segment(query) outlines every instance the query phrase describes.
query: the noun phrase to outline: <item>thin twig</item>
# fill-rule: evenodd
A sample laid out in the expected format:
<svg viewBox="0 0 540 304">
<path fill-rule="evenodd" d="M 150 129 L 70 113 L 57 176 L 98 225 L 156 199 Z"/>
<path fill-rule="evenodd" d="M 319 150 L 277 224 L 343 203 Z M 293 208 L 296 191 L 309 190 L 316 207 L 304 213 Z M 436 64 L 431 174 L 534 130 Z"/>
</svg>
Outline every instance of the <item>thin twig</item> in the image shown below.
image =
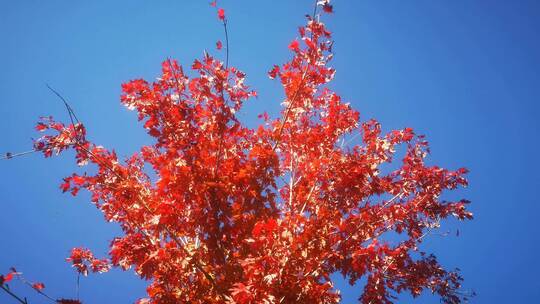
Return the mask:
<svg viewBox="0 0 540 304">
<path fill-rule="evenodd" d="M 226 17 L 222 22 L 223 24 L 225 37 L 226 49 L 226 55 L 225 70 L 228 70 L 229 62 L 229 48 L 228 27 L 227 29 L 228 20 Z M 220 164 L 221 160 L 221 154 L 223 142 L 223 134 L 221 134 L 223 131 L 221 127 L 221 125 L 219 129 L 220 133 L 220 141 L 218 147 L 218 152 L 216 162 L 216 167 L 214 170 L 214 175 L 216 174 L 219 169 Z M 224 84 L 223 86 L 222 84 L 221 92 L 221 96 L 223 99 L 224 105 L 225 103 Z M 224 83 L 228 83 L 228 75 L 227 78 Z"/>
<path fill-rule="evenodd" d="M 226 50 L 226 64 L 225 66 L 227 71 L 229 64 L 229 42 L 227 26 L 227 19 L 224 19 L 223 22 L 225 36 Z"/>
<path fill-rule="evenodd" d="M 0 156 L 0 160 L 4 160 L 13 159 L 11 158 L 22 156 L 36 152 L 38 151 L 35 149 L 34 149 L 26 151 L 17 153 L 9 153 L 11 152 L 5 153 L 5 155 L 1 157 Z"/>
<path fill-rule="evenodd" d="M 30 287 L 36 291 L 36 292 L 54 303 L 57 303 L 57 301 L 46 294 L 39 289 L 35 287 L 34 286 L 34 285 L 25 279 L 21 274 L 17 274 L 17 278 L 26 285 Z"/>
<path fill-rule="evenodd" d="M 0 284 L 0 288 L 6 292 L 8 294 L 15 299 L 20 303 L 24 304 L 28 304 L 26 297 L 24 300 L 20 298 L 20 297 L 15 294 L 10 290 L 3 284 L 1 286 Z"/>
<path fill-rule="evenodd" d="M 276 139 L 276 141 L 273 146 L 272 151 L 275 151 L 281 140 L 282 135 L 284 127 L 287 121 L 293 106 L 297 98 L 304 83 L 309 67 L 309 65 L 306 65 L 306 67 L 302 75 L 302 77 L 299 86 L 291 98 L 285 113 L 285 115 L 280 125 Z"/>
<path fill-rule="evenodd" d="M 63 102 L 68 111 L 72 125 L 75 125 L 74 120 L 78 123 L 79 123 L 79 120 L 75 114 L 73 110 L 65 98 L 58 92 L 54 89 L 48 84 L 46 84 L 47 88 L 53 92 L 56 96 L 60 98 Z"/>
<path fill-rule="evenodd" d="M 301 80 L 299 85 L 297 89 L 290 100 L 290 101 L 286 110 L 285 115 L 280 125 L 277 136 L 276 141 L 272 149 L 273 153 L 277 147 L 281 140 L 282 133 L 285 125 L 287 121 L 293 106 L 303 86 L 306 79 L 307 73 L 309 69 L 309 64 L 308 62 L 303 72 Z M 316 12 L 317 14 L 318 1 L 316 0 L 315 3 L 312 15 L 312 20 L 315 20 Z M 313 39 L 313 31 L 311 34 L 311 39 Z"/>
<path fill-rule="evenodd" d="M 306 200 L 303 205 L 301 209 L 300 214 L 304 214 L 303 213 L 308 202 L 309 202 L 313 192 L 317 184 L 316 181 L 311 188 Z"/>
<path fill-rule="evenodd" d="M 81 298 L 79 297 L 80 291 L 80 273 L 79 271 L 77 275 L 76 288 L 76 295 L 78 301 Z"/>
</svg>

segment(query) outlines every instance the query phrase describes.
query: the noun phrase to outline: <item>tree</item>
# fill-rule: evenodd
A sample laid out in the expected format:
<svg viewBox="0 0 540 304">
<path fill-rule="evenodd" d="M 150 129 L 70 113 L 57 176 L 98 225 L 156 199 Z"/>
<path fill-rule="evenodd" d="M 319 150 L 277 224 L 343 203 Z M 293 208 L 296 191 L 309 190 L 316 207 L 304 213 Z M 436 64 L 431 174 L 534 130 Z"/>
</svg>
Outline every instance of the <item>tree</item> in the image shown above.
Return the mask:
<svg viewBox="0 0 540 304">
<path fill-rule="evenodd" d="M 35 141 L 34 148 L 48 157 L 73 148 L 78 166 L 94 165 L 94 172 L 66 177 L 60 187 L 75 196 L 83 188 L 91 193 L 92 201 L 108 221 L 118 223 L 124 232 L 110 243 L 110 260 L 97 258 L 86 248 L 74 248 L 69 260 L 80 274 L 107 271 L 110 267 L 133 268 L 140 277 L 149 281 L 148 298 L 137 303 L 339 303 L 339 291 L 334 288 L 330 274 L 341 273 L 352 285 L 365 276 L 367 282 L 359 299 L 363 303 L 391 303 L 396 294 L 407 291 L 416 296 L 426 289 L 439 295 L 445 303 L 458 303 L 467 297 L 460 291 L 461 278 L 458 273 L 443 269 L 434 256 L 420 251 L 418 246 L 443 219 L 452 216 L 461 220 L 472 219 L 465 200 L 450 202 L 441 199 L 442 192 L 467 185 L 466 169 L 449 170 L 424 164 L 429 151 L 427 140 L 409 128 L 384 133 L 376 120 L 361 122 L 358 113 L 327 87 L 335 72 L 328 64 L 332 57 L 331 34 L 320 20 L 317 7 L 326 13 L 333 13 L 329 1 L 318 1 L 313 14 L 299 30 L 299 37 L 288 45 L 294 57 L 283 65 L 272 67 L 269 77 L 280 80 L 286 95 L 280 117 L 273 120 L 263 113 L 261 125 L 255 129 L 245 127 L 235 115 L 245 101 L 257 94 L 244 83 L 245 74 L 208 54 L 192 63 L 192 77 L 173 59 L 163 61 L 161 76 L 154 82 L 136 79 L 122 85 L 121 103 L 136 112 L 156 144 L 141 147 L 140 152 L 120 161 L 115 152 L 91 142 L 72 108 L 64 101 L 72 121 L 66 125 L 51 117 L 42 118 L 35 129 L 46 134 Z M 6 291 L 5 285 L 18 271 L 13 270 L 0 278 L 0 285 Z M 227 19 L 221 7 L 217 12 L 227 35 Z M 55 300 L 60 303 L 80 303 L 76 300 Z M 400 150 L 404 156 L 400 162 L 394 159 Z M 39 293 L 45 286 L 32 284 Z M 399 239 L 387 237 L 391 233 L 399 234 Z"/>
</svg>

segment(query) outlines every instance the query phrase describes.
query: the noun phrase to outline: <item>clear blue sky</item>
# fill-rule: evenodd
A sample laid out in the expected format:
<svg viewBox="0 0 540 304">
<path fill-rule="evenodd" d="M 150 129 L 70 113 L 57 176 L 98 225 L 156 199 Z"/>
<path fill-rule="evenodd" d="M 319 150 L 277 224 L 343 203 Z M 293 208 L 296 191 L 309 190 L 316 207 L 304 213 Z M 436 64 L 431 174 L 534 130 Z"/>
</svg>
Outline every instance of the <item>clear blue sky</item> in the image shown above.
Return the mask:
<svg viewBox="0 0 540 304">
<path fill-rule="evenodd" d="M 428 136 L 432 146 L 431 162 L 451 168 L 463 166 L 470 168 L 470 187 L 459 194 L 473 201 L 471 207 L 476 219 L 459 225 L 460 236 L 433 237 L 425 243 L 424 250 L 435 252 L 446 267 L 461 267 L 466 289 L 473 289 L 479 294 L 471 303 L 532 303 L 540 299 L 539 222 L 539 164 L 540 30 L 540 1 L 467 0 L 355 1 L 335 0 L 335 15 L 325 19 L 334 34 L 336 79 L 331 86 L 361 112 L 362 119 L 376 117 L 386 130 L 408 126 Z M 0 129 L 2 133 L 0 152 L 16 152 L 30 149 L 37 116 L 50 115 L 67 120 L 64 108 L 45 86 L 47 81 L 70 100 L 80 119 L 85 122 L 92 140 L 127 156 L 149 141 L 133 114 L 119 104 L 120 83 L 140 76 L 150 80 L 158 76 L 161 61 L 170 56 L 189 66 L 206 48 L 215 54 L 215 41 L 222 38 L 222 30 L 206 0 L 104 1 L 29 0 L 3 2 L 0 12 Z M 46 160 L 37 154 L 0 163 L 0 228 L 0 273 L 15 265 L 30 279 L 44 281 L 50 294 L 56 297 L 74 297 L 76 276 L 64 259 L 73 246 L 87 246 L 100 255 L 105 255 L 110 240 L 119 232 L 116 226 L 105 223 L 84 194 L 75 198 L 61 193 L 58 186 L 62 178 L 76 169 L 71 154 Z M 248 81 L 259 93 L 260 98 L 249 102 L 241 116 L 249 124 L 254 126 L 256 114 L 264 110 L 273 115 L 278 114 L 282 92 L 279 84 L 268 79 L 266 73 L 273 64 L 284 62 L 290 55 L 286 46 L 311 9 L 312 1 L 226 1 L 221 1 L 229 19 L 231 63 L 248 73 Z M 87 303 L 130 303 L 144 294 L 144 284 L 131 272 L 114 272 L 82 279 L 81 298 Z M 344 287 L 344 303 L 353 303 L 361 290 L 348 287 L 341 282 L 338 287 Z M 434 303 L 434 298 L 425 295 L 418 303 Z M 456 223 L 449 222 L 442 230 L 456 230 Z M 0 293 L 0 302 L 9 304 L 13 301 Z M 36 299 L 28 289 L 29 298 Z"/>
</svg>

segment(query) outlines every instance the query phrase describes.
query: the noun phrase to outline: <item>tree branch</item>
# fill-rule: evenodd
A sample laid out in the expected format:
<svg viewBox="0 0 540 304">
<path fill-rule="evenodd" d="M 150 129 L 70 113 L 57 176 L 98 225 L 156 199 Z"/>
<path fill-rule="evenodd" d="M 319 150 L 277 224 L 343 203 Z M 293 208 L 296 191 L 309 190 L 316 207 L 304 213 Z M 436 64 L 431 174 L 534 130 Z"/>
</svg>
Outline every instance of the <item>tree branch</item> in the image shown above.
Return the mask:
<svg viewBox="0 0 540 304">
<path fill-rule="evenodd" d="M 8 294 L 15 299 L 20 303 L 24 304 L 28 304 L 26 298 L 22 299 L 11 291 L 3 284 L 1 286 L 0 284 L 0 288 L 6 292 Z"/>
</svg>

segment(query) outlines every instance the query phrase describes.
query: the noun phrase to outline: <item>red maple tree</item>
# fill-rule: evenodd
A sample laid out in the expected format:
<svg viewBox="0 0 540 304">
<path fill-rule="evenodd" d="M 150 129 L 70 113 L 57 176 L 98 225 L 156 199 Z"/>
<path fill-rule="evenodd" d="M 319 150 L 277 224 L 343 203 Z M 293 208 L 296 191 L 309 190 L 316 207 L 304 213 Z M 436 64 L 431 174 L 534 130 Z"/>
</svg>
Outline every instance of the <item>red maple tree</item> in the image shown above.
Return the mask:
<svg viewBox="0 0 540 304">
<path fill-rule="evenodd" d="M 299 31 L 299 37 L 288 45 L 293 54 L 291 60 L 269 71 L 270 78 L 280 80 L 285 92 L 281 116 L 274 120 L 260 114 L 264 122 L 256 129 L 246 128 L 236 116 L 245 101 L 257 94 L 244 84 L 245 74 L 208 54 L 191 65 L 191 76 L 174 60 L 163 61 L 161 76 L 154 82 L 136 79 L 122 85 L 121 103 L 136 112 L 155 144 L 142 147 L 139 152 L 121 161 L 115 152 L 88 141 L 85 128 L 68 106 L 72 123 L 64 124 L 47 117 L 37 124 L 37 130 L 47 133 L 35 142 L 35 149 L 49 157 L 68 149 L 75 150 L 77 165 L 96 165 L 95 173 L 65 177 L 60 189 L 76 195 L 81 188 L 91 192 L 92 201 L 108 221 L 118 223 L 124 232 L 110 243 L 110 261 L 95 258 L 88 249 L 74 248 L 69 260 L 80 273 L 107 271 L 111 265 L 126 270 L 132 267 L 141 278 L 149 280 L 148 297 L 137 303 L 339 303 L 340 295 L 332 281 L 331 274 L 340 273 L 353 285 L 363 278 L 367 280 L 359 299 L 363 303 L 391 303 L 397 294 L 406 291 L 417 297 L 424 289 L 438 294 L 444 303 L 460 303 L 464 297 L 460 290 L 461 277 L 457 273 L 442 269 L 435 257 L 418 250 L 419 244 L 442 219 L 452 216 L 462 220 L 472 218 L 464 200 L 449 202 L 441 199 L 442 192 L 466 185 L 466 169 L 449 170 L 424 164 L 429 151 L 427 141 L 409 128 L 384 133 L 376 120 L 360 121 L 359 114 L 327 87 L 336 72 L 328 64 L 332 57 L 331 34 L 315 13 Z M 329 1 L 319 1 L 325 13 L 333 13 Z M 226 26 L 225 10 L 218 9 L 218 18 Z M 401 160 L 394 159 L 397 150 L 404 152 Z M 392 233 L 400 237 L 387 238 Z"/>
</svg>

